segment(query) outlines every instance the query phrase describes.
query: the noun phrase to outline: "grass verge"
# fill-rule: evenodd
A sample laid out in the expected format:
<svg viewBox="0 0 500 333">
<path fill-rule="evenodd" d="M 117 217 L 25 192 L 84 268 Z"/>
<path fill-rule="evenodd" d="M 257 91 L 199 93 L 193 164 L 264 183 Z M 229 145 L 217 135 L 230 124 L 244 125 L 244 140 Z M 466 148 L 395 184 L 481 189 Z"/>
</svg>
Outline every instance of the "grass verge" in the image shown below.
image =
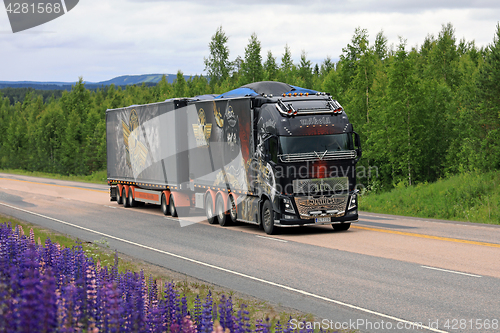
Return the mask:
<svg viewBox="0 0 500 333">
<path fill-rule="evenodd" d="M 90 183 L 103 184 L 107 184 L 107 170 L 94 172 L 90 175 L 86 176 L 78 175 L 69 175 L 69 176 L 51 173 L 33 171 L 29 171 L 18 169 L 4 169 L 0 171 L 0 173 L 4 173 L 22 175 L 45 178 L 64 180 L 71 181 L 76 181 Z"/>
<path fill-rule="evenodd" d="M 370 193 L 360 198 L 360 209 L 369 212 L 451 220 L 493 224 L 500 224 L 500 171 L 485 173 L 465 173 L 448 177 L 431 184 L 425 183 L 407 187 L 399 186 L 389 192 L 379 194 L 375 193 Z"/>
<path fill-rule="evenodd" d="M 57 242 L 63 247 L 68 247 L 81 246 L 88 256 L 94 259 L 95 262 L 100 261 L 102 266 L 112 266 L 115 261 L 115 255 L 118 255 L 118 268 L 120 272 L 130 271 L 135 272 L 143 271 L 146 279 L 151 276 L 161 286 L 167 282 L 174 282 L 178 290 L 187 297 L 189 308 L 193 306 L 197 294 L 203 299 L 210 291 L 215 299 L 219 300 L 222 295 L 231 296 L 234 304 L 234 308 L 238 309 L 242 303 L 246 304 L 251 322 L 254 323 L 259 319 L 266 321 L 268 317 L 273 328 L 278 320 L 283 324 L 291 318 L 306 322 L 319 321 L 320 319 L 316 318 L 311 314 L 304 314 L 289 308 L 283 307 L 278 304 L 272 304 L 247 295 L 243 294 L 190 277 L 183 274 L 166 269 L 119 253 L 117 254 L 107 245 L 107 241 L 104 238 L 93 242 L 82 242 L 77 239 L 22 221 L 4 215 L 0 215 L 0 224 L 10 222 L 13 228 L 17 225 L 21 226 L 26 234 L 29 234 L 30 229 L 33 229 L 36 241 L 43 244 L 48 237 L 53 242 Z M 163 287 L 160 287 L 160 293 Z"/>
</svg>

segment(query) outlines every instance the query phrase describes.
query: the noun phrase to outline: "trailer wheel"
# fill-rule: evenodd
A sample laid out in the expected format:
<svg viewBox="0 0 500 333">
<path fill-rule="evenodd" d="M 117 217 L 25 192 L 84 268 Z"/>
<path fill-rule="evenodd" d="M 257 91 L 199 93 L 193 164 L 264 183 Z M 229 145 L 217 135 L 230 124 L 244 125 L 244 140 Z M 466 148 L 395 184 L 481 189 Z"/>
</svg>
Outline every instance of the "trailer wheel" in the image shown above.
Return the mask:
<svg viewBox="0 0 500 333">
<path fill-rule="evenodd" d="M 161 210 L 164 215 L 168 215 L 169 213 L 169 205 L 167 205 L 166 201 L 166 197 L 164 193 L 163 192 L 161 199 Z"/>
<path fill-rule="evenodd" d="M 332 224 L 334 231 L 345 231 L 349 229 L 351 225 L 351 223 L 342 223 L 340 224 Z"/>
<path fill-rule="evenodd" d="M 118 204 L 122 204 L 123 203 L 122 199 L 123 201 L 123 197 L 122 197 L 118 187 L 117 188 L 117 202 Z"/>
<path fill-rule="evenodd" d="M 212 197 L 210 193 L 208 193 L 205 198 L 205 208 L 207 220 L 209 224 L 213 224 L 217 223 L 217 220 L 213 211 L 213 201 Z"/>
<path fill-rule="evenodd" d="M 122 190 L 122 194 L 121 196 L 123 205 L 125 208 L 129 207 L 129 203 L 127 199 L 125 187 L 123 187 Z"/>
<path fill-rule="evenodd" d="M 261 213 L 261 220 L 262 226 L 267 235 L 268 234 L 271 235 L 276 233 L 277 229 L 274 224 L 274 213 L 272 205 L 270 201 L 266 200 L 263 205 Z"/>
<path fill-rule="evenodd" d="M 229 220 L 227 214 L 226 216 L 226 211 L 227 211 L 224 204 L 224 199 L 223 201 L 222 195 L 219 194 L 216 199 L 216 207 L 215 207 L 217 215 L 217 218 L 219 222 L 219 225 L 224 226 L 228 226 L 229 224 Z"/>
<path fill-rule="evenodd" d="M 177 210 L 175 206 L 173 195 L 170 195 L 169 208 L 170 212 L 172 217 L 178 217 Z"/>
<path fill-rule="evenodd" d="M 128 201 L 128 206 L 130 207 L 134 207 L 136 206 L 136 202 L 134 198 L 133 197 L 133 192 L 131 188 L 129 188 L 129 191 L 127 199 Z"/>
<path fill-rule="evenodd" d="M 232 223 L 236 223 L 237 221 L 237 208 L 235 200 L 233 195 L 230 195 L 229 198 L 229 214 L 231 222 Z"/>
</svg>

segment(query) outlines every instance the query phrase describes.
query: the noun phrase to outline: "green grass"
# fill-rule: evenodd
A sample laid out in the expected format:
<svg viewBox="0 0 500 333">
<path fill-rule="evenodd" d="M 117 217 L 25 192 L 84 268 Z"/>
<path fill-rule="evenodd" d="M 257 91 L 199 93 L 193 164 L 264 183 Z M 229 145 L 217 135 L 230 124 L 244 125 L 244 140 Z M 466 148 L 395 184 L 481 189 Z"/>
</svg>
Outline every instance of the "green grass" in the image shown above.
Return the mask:
<svg viewBox="0 0 500 333">
<path fill-rule="evenodd" d="M 484 173 L 465 173 L 449 177 L 430 184 L 426 183 L 408 187 L 398 186 L 389 192 L 379 194 L 375 193 L 369 193 L 360 198 L 360 210 L 371 212 L 420 217 L 463 221 L 492 224 L 500 224 L 500 171 Z"/>
<path fill-rule="evenodd" d="M 258 319 L 265 320 L 267 317 L 274 326 L 278 320 L 283 324 L 287 322 L 291 317 L 303 321 L 318 321 L 321 319 L 316 318 L 311 314 L 306 314 L 266 302 L 243 294 L 237 293 L 231 290 L 210 284 L 155 265 L 150 264 L 118 253 L 118 271 L 123 272 L 127 271 L 138 272 L 143 271 L 147 281 L 151 275 L 154 280 L 163 284 L 167 282 L 174 282 L 178 291 L 187 298 L 189 307 L 193 306 L 197 294 L 203 300 L 210 290 L 217 303 L 222 295 L 232 298 L 235 311 L 239 310 L 241 303 L 247 304 L 247 308 L 252 324 Z M 100 261 L 102 266 L 113 266 L 115 259 L 115 253 L 109 246 L 106 239 L 102 238 L 92 242 L 82 242 L 79 240 L 35 225 L 6 216 L 0 215 L 0 224 L 10 222 L 13 228 L 17 225 L 22 226 L 24 233 L 28 236 L 32 228 L 35 236 L 35 241 L 43 243 L 48 237 L 53 242 L 59 243 L 63 247 L 81 246 L 88 256 L 94 259 L 94 262 Z M 164 290 L 164 287 L 159 287 L 160 291 Z"/>
<path fill-rule="evenodd" d="M 31 171 L 29 171 L 18 169 L 0 169 L 0 173 L 23 175 L 37 177 L 54 179 L 83 182 L 101 184 L 107 184 L 107 170 L 93 172 L 92 174 L 87 176 L 77 175 L 69 175 L 69 176 L 51 173 Z"/>
</svg>

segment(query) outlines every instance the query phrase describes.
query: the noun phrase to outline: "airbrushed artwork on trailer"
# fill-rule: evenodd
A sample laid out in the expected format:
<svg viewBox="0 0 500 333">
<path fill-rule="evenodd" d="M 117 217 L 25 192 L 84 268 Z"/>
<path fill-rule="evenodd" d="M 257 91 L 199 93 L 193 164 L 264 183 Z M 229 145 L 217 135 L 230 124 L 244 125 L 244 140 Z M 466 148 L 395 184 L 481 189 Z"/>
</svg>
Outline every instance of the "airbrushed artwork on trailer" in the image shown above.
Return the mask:
<svg viewBox="0 0 500 333">
<path fill-rule="evenodd" d="M 163 130 L 165 124 L 172 124 L 178 122 L 179 120 L 172 103 L 157 103 L 148 105 L 133 106 L 106 113 L 108 130 L 107 142 L 108 162 L 108 178 L 115 177 L 132 181 L 141 181 L 153 183 L 161 183 L 176 182 L 181 174 L 176 162 L 171 157 L 176 154 L 176 144 L 178 134 L 176 130 L 170 131 Z M 169 167 L 169 173 L 165 174 L 165 167 Z M 117 133 L 117 135 L 110 135 L 109 133 Z"/>
<path fill-rule="evenodd" d="M 256 151 L 254 144 L 254 140 L 262 141 L 261 132 L 255 139 L 253 135 L 252 112 L 249 99 L 239 99 L 221 100 L 213 99 L 204 101 L 185 100 L 184 104 L 180 103 L 165 102 L 147 105 L 128 107 L 107 113 L 108 132 L 117 131 L 121 135 L 108 135 L 108 150 L 108 154 L 114 152 L 113 156 L 108 156 L 108 178 L 118 177 L 138 182 L 174 185 L 195 183 L 201 186 L 224 188 L 240 195 L 238 201 L 243 201 L 247 193 L 258 194 L 262 191 L 275 198 L 275 179 L 273 169 L 263 158 L 260 145 Z"/>
<path fill-rule="evenodd" d="M 195 180 L 197 184 L 208 186 L 223 187 L 229 186 L 230 190 L 237 192 L 249 192 L 249 180 L 246 170 L 247 163 L 250 155 L 250 138 L 251 134 L 250 107 L 248 100 L 227 100 L 219 101 L 213 100 L 211 101 L 199 102 L 187 106 L 194 112 L 188 112 L 188 123 L 191 128 L 188 131 L 188 144 L 191 148 L 189 152 L 189 161 L 190 179 Z"/>
</svg>

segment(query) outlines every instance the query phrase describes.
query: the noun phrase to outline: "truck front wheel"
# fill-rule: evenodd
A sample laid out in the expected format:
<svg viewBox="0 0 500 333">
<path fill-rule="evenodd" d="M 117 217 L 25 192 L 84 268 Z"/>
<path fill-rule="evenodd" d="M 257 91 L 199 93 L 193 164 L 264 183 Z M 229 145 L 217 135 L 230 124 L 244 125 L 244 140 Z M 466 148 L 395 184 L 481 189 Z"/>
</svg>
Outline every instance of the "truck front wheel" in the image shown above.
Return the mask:
<svg viewBox="0 0 500 333">
<path fill-rule="evenodd" d="M 230 195 L 228 199 L 229 203 L 229 214 L 231 221 L 233 224 L 237 222 L 237 208 L 235 199 L 233 195 Z"/>
<path fill-rule="evenodd" d="M 332 224 L 333 229 L 336 231 L 345 231 L 349 229 L 351 225 L 351 223 L 343 223 L 339 224 Z"/>
<path fill-rule="evenodd" d="M 262 226 L 267 235 L 268 234 L 271 235 L 276 233 L 277 229 L 274 224 L 274 211 L 271 202 L 267 199 L 262 206 L 261 216 L 261 220 Z"/>
</svg>

